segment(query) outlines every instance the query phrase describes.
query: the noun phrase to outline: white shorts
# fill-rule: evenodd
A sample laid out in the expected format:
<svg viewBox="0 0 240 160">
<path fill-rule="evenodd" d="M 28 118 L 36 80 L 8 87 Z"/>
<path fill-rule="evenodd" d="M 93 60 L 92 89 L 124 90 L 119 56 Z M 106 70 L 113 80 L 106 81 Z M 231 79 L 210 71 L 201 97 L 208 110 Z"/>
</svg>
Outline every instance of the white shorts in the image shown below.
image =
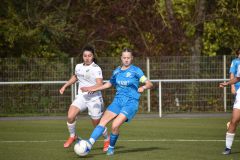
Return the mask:
<svg viewBox="0 0 240 160">
<path fill-rule="evenodd" d="M 240 89 L 237 90 L 237 96 L 236 94 L 235 101 L 233 107 L 233 108 L 238 109 L 240 109 Z"/>
<path fill-rule="evenodd" d="M 100 119 L 103 113 L 103 107 L 104 105 L 102 97 L 99 97 L 93 98 L 89 100 L 88 100 L 82 95 L 77 95 L 75 100 L 73 101 L 71 105 L 75 106 L 80 109 L 80 112 L 82 112 L 86 110 L 87 109 L 88 109 L 88 113 L 91 117 L 93 119 Z"/>
</svg>

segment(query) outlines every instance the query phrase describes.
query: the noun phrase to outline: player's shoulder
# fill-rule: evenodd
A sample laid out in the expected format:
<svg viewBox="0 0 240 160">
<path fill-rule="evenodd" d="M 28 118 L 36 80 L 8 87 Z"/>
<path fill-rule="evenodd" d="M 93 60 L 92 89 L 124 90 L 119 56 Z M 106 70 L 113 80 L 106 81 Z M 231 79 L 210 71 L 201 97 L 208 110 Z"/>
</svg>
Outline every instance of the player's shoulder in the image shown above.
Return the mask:
<svg viewBox="0 0 240 160">
<path fill-rule="evenodd" d="M 118 67 L 114 69 L 113 74 L 114 75 L 120 72 L 121 68 L 121 66 L 118 66 Z"/>
<path fill-rule="evenodd" d="M 101 67 L 97 64 L 93 62 L 91 66 L 96 68 L 100 68 Z"/>
<path fill-rule="evenodd" d="M 142 69 L 139 67 L 135 65 L 132 65 L 131 68 L 133 71 L 138 72 L 142 72 Z"/>
<path fill-rule="evenodd" d="M 232 63 L 236 63 L 240 62 L 240 58 L 234 58 L 232 61 Z"/>
<path fill-rule="evenodd" d="M 135 65 L 131 65 L 132 68 L 136 70 L 137 70 L 141 68 Z"/>
<path fill-rule="evenodd" d="M 239 64 L 240 62 L 240 58 L 236 58 L 235 61 L 235 63 Z"/>
<path fill-rule="evenodd" d="M 100 66 L 99 66 L 95 63 L 94 63 L 92 64 L 91 65 L 91 70 L 95 72 L 103 71 L 102 70 Z"/>
<path fill-rule="evenodd" d="M 77 63 L 75 68 L 79 68 L 83 66 L 83 63 L 79 63 L 78 65 Z"/>
</svg>

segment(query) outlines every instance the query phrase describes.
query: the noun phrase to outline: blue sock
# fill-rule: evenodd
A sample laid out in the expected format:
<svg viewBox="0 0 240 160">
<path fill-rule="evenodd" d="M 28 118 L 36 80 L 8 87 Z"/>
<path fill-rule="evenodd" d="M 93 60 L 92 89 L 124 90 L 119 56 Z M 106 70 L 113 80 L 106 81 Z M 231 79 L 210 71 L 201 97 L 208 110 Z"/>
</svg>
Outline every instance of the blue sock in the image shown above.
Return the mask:
<svg viewBox="0 0 240 160">
<path fill-rule="evenodd" d="M 112 133 L 110 135 L 110 146 L 113 147 L 114 147 L 117 141 L 119 135 L 116 135 Z"/>
<path fill-rule="evenodd" d="M 90 139 L 89 139 L 92 144 L 95 143 L 95 142 L 103 133 L 105 129 L 105 127 L 98 125 L 97 125 L 92 133 L 90 137 Z M 93 140 L 95 141 L 92 141 Z"/>
</svg>

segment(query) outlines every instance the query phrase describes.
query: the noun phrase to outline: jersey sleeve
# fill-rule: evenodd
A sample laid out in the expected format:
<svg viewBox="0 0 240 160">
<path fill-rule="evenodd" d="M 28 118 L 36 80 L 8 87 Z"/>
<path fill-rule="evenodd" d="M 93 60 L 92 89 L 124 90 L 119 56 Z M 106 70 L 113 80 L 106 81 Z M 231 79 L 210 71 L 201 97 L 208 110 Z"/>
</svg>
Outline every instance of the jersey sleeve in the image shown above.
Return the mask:
<svg viewBox="0 0 240 160">
<path fill-rule="evenodd" d="M 102 71 L 100 67 L 96 67 L 94 71 L 94 74 L 95 78 L 103 78 L 102 73 Z"/>
<path fill-rule="evenodd" d="M 139 68 L 138 67 L 136 74 L 137 77 L 141 83 L 146 83 L 144 82 L 148 79 L 147 78 L 144 74 L 142 70 Z"/>
<path fill-rule="evenodd" d="M 237 70 L 237 72 L 236 77 L 240 77 L 240 65 L 238 65 Z"/>
<path fill-rule="evenodd" d="M 78 64 L 77 66 L 76 64 L 74 74 L 77 75 L 77 68 Z"/>
<path fill-rule="evenodd" d="M 111 77 L 109 81 L 112 85 L 116 86 L 116 80 L 117 70 L 114 70 Z"/>
<path fill-rule="evenodd" d="M 234 73 L 232 74 L 236 73 L 235 61 L 233 60 L 231 63 L 230 70 L 229 68 L 229 73 Z"/>
<path fill-rule="evenodd" d="M 77 64 L 75 67 L 74 75 L 76 76 L 79 81 L 78 71 L 80 67 L 80 64 Z"/>
</svg>

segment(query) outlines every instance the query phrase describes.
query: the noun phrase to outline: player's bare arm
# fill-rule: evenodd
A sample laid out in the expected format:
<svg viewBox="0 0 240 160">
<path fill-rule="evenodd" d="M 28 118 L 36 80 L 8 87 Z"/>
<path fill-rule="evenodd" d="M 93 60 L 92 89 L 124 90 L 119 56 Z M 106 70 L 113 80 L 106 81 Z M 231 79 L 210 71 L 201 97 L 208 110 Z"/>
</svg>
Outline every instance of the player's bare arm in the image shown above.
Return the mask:
<svg viewBox="0 0 240 160">
<path fill-rule="evenodd" d="M 150 89 L 154 86 L 153 85 L 152 82 L 150 80 L 146 80 L 145 83 L 146 84 L 138 88 L 138 92 L 142 93 L 143 92 L 145 91 L 143 90 Z"/>
<path fill-rule="evenodd" d="M 220 83 L 219 86 L 220 87 L 222 88 L 227 86 L 230 85 L 235 84 L 235 83 L 240 81 L 240 77 L 236 77 L 232 79 L 231 79 L 227 82 Z"/>
<path fill-rule="evenodd" d="M 92 86 L 89 87 L 94 87 L 92 88 L 97 87 L 98 87 L 103 85 L 103 81 L 102 78 L 96 78 L 96 84 Z M 93 94 L 95 92 L 93 91 L 89 91 L 88 94 Z"/>
<path fill-rule="evenodd" d="M 77 79 L 76 75 L 74 75 L 61 87 L 60 91 L 59 89 L 60 94 L 63 94 L 66 88 L 71 85 L 77 81 Z"/>
<path fill-rule="evenodd" d="M 236 93 L 235 85 L 233 83 L 231 86 L 231 92 L 234 96 Z M 234 79 L 234 74 L 232 73 L 230 73 L 230 77 L 228 78 L 233 79 Z"/>
<path fill-rule="evenodd" d="M 92 86 L 89 87 L 98 87 L 103 85 L 103 81 L 102 78 L 96 78 L 96 84 Z"/>
<path fill-rule="evenodd" d="M 103 90 L 111 87 L 113 85 L 109 82 L 107 82 L 103 85 L 97 86 L 86 87 L 82 87 L 81 90 L 84 92 L 93 92 Z"/>
</svg>

